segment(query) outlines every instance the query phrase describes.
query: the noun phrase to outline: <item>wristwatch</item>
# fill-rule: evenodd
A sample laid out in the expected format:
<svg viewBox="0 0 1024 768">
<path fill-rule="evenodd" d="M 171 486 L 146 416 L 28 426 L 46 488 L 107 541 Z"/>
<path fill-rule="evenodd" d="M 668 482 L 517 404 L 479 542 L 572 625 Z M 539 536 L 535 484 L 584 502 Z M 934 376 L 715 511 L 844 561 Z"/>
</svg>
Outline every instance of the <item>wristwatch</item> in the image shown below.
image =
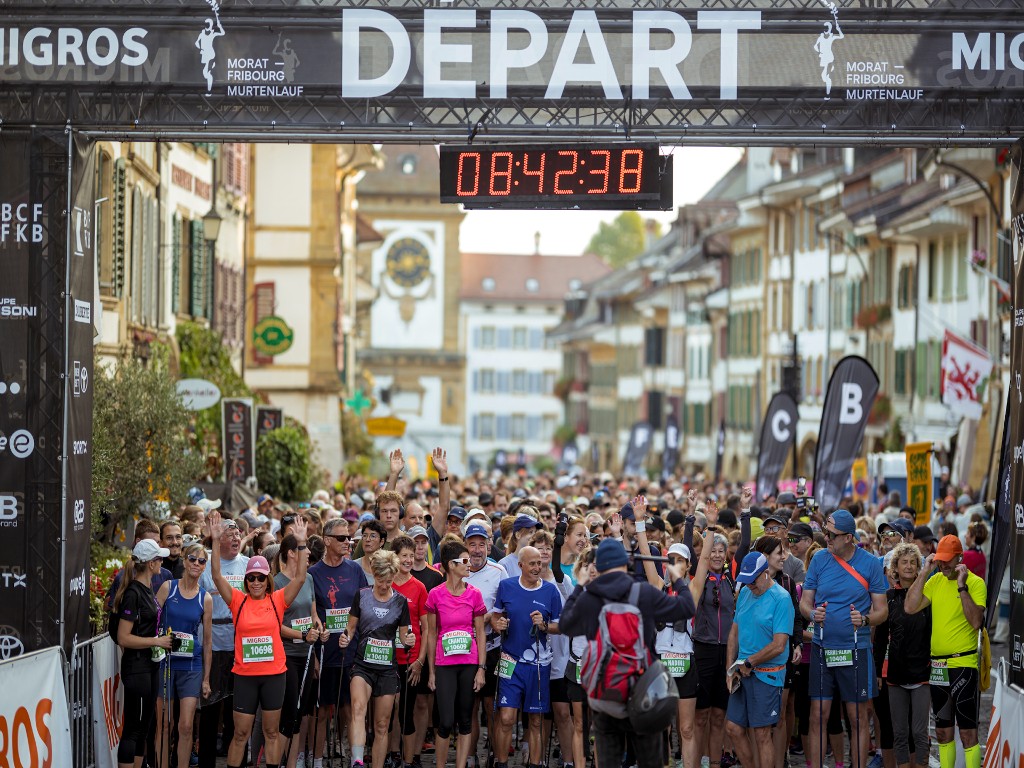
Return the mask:
<svg viewBox="0 0 1024 768">
<path fill-rule="evenodd" d="M 743 662 L 744 666 L 749 670 L 753 670 L 753 666 L 746 658 Z"/>
<path fill-rule="evenodd" d="M 964 586 L 960 586 L 962 587 L 958 587 L 958 593 L 962 593 L 969 592 L 969 591 L 968 587 Z"/>
<path fill-rule="evenodd" d="M 869 626 L 869 615 L 867 614 L 862 614 L 862 626 Z"/>
<path fill-rule="evenodd" d="M 438 483 L 445 482 L 446 482 L 450 479 L 446 476 L 444 477 L 438 477 Z"/>
</svg>

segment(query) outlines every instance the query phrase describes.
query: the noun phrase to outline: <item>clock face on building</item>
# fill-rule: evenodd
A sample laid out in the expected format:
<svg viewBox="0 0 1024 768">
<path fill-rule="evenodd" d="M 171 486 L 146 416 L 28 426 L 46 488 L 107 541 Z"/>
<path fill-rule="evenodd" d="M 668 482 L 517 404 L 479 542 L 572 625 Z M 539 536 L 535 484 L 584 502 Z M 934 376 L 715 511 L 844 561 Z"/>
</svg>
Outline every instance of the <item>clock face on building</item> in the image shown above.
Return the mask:
<svg viewBox="0 0 1024 768">
<path fill-rule="evenodd" d="M 386 268 L 388 276 L 399 286 L 403 288 L 412 288 L 423 282 L 429 274 L 430 258 L 426 246 L 418 240 L 411 238 L 403 238 L 393 243 L 388 251 L 386 258 Z"/>
</svg>

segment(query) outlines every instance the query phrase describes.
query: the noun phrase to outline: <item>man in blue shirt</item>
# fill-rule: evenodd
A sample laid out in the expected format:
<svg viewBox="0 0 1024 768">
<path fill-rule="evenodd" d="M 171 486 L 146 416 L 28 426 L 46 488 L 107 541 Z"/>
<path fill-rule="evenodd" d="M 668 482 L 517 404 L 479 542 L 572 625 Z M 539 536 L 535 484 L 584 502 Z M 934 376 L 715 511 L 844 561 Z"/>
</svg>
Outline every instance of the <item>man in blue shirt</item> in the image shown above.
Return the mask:
<svg viewBox="0 0 1024 768">
<path fill-rule="evenodd" d="M 503 634 L 498 670 L 498 687 L 497 696 L 500 718 L 494 740 L 495 768 L 506 766 L 512 731 L 520 709 L 529 715 L 528 737 L 530 767 L 544 764 L 541 746 L 541 730 L 543 715 L 550 710 L 550 669 L 552 654 L 547 634 L 557 634 L 562 605 L 561 595 L 555 585 L 542 580 L 543 562 L 540 552 L 531 545 L 518 550 L 520 577 L 502 580 L 499 584 L 491 620 L 492 627 Z"/>
<path fill-rule="evenodd" d="M 886 595 L 888 583 L 878 558 L 857 547 L 855 521 L 848 510 L 838 509 L 828 516 L 824 530 L 830 548 L 816 554 L 812 560 L 805 580 L 800 605 L 801 614 L 814 625 L 810 669 L 809 695 L 812 701 L 810 720 L 811 767 L 821 768 L 823 756 L 820 749 L 823 742 L 821 731 L 830 714 L 834 686 L 838 684 L 841 701 L 846 704 L 849 718 L 858 734 L 851 747 L 853 768 L 865 768 L 868 759 L 869 737 L 868 721 L 869 701 L 876 695 L 875 684 L 876 679 L 871 650 L 870 627 L 882 623 L 889 616 Z"/>
<path fill-rule="evenodd" d="M 348 653 L 339 647 L 338 637 L 347 627 L 350 609 L 361 588 L 369 586 L 364 571 L 357 563 L 344 557 L 343 553 L 350 540 L 347 521 L 336 517 L 325 524 L 323 537 L 326 547 L 323 559 L 308 569 L 313 582 L 317 612 L 323 628 L 332 634 L 322 646 L 323 655 L 319 689 L 319 702 L 321 709 L 316 725 L 316 737 L 314 743 L 314 765 L 320 768 L 327 735 L 327 725 L 339 706 L 344 710 L 342 722 L 348 722 L 350 672 L 354 657 L 355 648 L 350 646 Z"/>
<path fill-rule="evenodd" d="M 785 679 L 790 638 L 795 612 L 789 593 L 771 577 L 766 556 L 759 552 L 751 552 L 745 556 L 735 581 L 746 586 L 739 591 L 735 616 L 728 640 L 727 655 L 730 695 L 727 713 L 727 730 L 742 765 L 756 765 L 750 746 L 748 730 L 753 734 L 762 766 L 771 766 L 774 761 L 773 727 L 779 722 L 781 710 L 781 693 Z"/>
</svg>

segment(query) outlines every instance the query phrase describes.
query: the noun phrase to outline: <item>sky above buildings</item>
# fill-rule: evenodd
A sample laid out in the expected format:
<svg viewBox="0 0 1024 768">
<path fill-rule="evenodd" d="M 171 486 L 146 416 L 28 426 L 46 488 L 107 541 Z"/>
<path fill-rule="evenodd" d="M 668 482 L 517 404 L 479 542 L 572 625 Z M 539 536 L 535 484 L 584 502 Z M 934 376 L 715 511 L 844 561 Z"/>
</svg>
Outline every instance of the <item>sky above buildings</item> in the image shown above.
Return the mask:
<svg viewBox="0 0 1024 768">
<path fill-rule="evenodd" d="M 484 211 L 468 211 L 460 230 L 461 251 L 466 252 L 533 254 L 535 250 L 535 233 L 540 232 L 540 253 L 554 255 L 578 255 L 582 252 L 602 221 L 611 221 L 618 215 L 616 211 Z M 742 150 L 737 148 L 677 147 L 674 151 L 676 158 L 674 166 L 674 207 L 698 201 L 741 156 Z M 663 212 L 652 211 L 643 212 L 643 217 L 659 219 L 666 226 L 677 216 L 675 210 Z"/>
</svg>

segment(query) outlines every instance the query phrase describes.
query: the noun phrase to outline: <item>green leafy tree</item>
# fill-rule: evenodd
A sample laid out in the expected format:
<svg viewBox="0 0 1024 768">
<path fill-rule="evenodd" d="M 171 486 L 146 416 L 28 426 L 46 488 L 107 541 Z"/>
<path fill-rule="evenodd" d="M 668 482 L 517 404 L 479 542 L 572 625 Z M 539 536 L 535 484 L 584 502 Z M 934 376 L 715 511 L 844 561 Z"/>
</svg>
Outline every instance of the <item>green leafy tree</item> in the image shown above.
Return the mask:
<svg viewBox="0 0 1024 768">
<path fill-rule="evenodd" d="M 623 211 L 611 222 L 602 222 L 587 246 L 587 251 L 596 254 L 612 267 L 617 269 L 629 263 L 644 251 L 647 243 L 646 227 L 648 226 L 637 211 Z M 661 224 L 652 220 L 649 225 L 653 227 L 654 236 L 660 236 Z"/>
<path fill-rule="evenodd" d="M 180 351 L 180 379 L 195 378 L 204 379 L 216 384 L 224 398 L 240 397 L 251 398 L 256 405 L 266 400 L 248 386 L 232 364 L 230 351 L 223 343 L 219 334 L 197 323 L 183 322 L 177 325 L 176 337 Z M 197 442 L 206 453 L 220 454 L 221 441 L 221 405 L 216 405 L 195 413 L 195 429 Z"/>
<path fill-rule="evenodd" d="M 371 474 L 375 461 L 384 458 L 376 448 L 373 438 L 367 434 L 363 421 L 349 408 L 342 410 L 341 417 L 342 441 L 347 461 L 345 468 L 345 473 L 350 476 L 367 476 Z"/>
<path fill-rule="evenodd" d="M 256 449 L 256 469 L 261 488 L 275 497 L 289 501 L 307 501 L 324 479 L 324 473 L 313 459 L 313 446 L 306 431 L 292 419 L 283 426 L 263 435 L 258 439 Z"/>
<path fill-rule="evenodd" d="M 188 489 L 199 476 L 203 467 L 203 458 L 192 441 L 191 414 L 182 404 L 177 394 L 175 378 L 169 371 L 167 348 L 155 345 L 156 355 L 146 364 L 125 354 L 116 366 L 99 367 L 94 378 L 92 501 L 94 538 L 110 543 L 118 525 L 125 525 L 132 516 L 144 510 L 156 511 L 160 506 L 184 498 Z"/>
</svg>

